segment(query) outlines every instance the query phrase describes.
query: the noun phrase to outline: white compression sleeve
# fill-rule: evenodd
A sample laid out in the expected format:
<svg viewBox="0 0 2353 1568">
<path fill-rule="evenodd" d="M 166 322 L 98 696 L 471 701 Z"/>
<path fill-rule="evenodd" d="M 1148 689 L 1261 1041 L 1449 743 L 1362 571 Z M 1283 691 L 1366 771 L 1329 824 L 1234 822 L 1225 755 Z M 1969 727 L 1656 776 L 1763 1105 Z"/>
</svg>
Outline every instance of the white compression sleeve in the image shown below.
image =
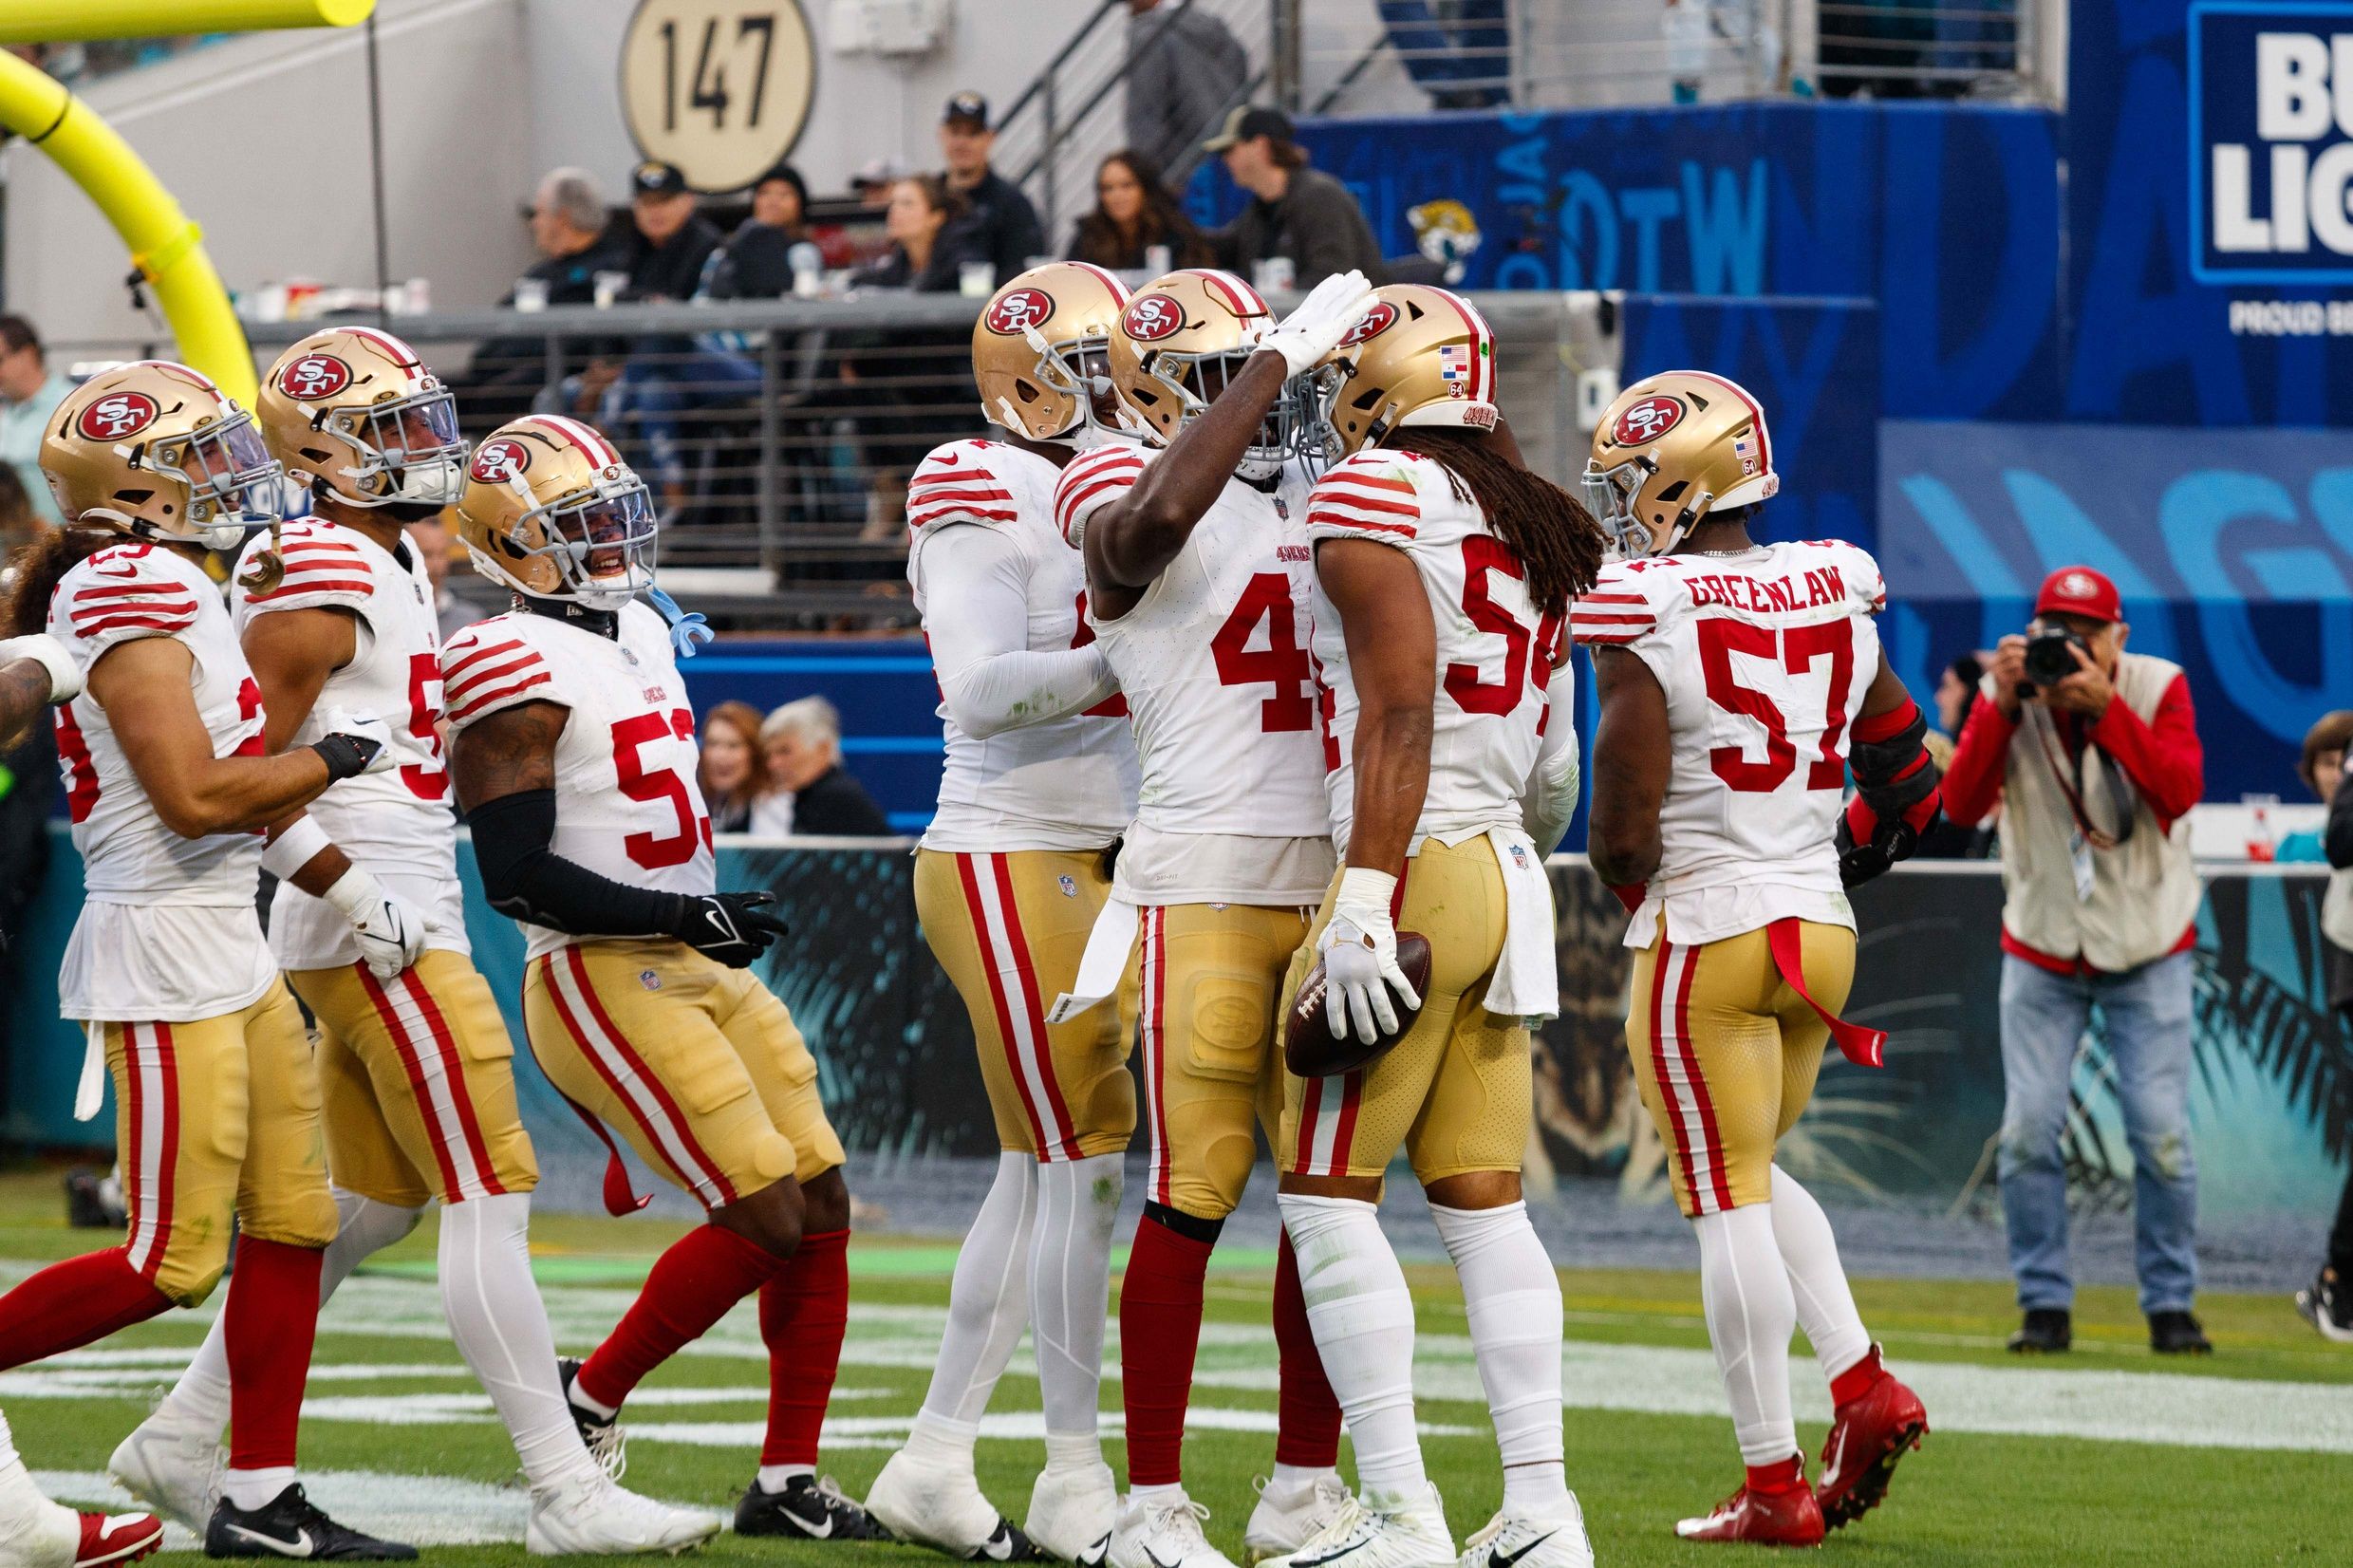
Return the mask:
<svg viewBox="0 0 2353 1568">
<path fill-rule="evenodd" d="M 1547 712 L 1537 758 L 1522 792 L 1522 825 L 1541 855 L 1550 855 L 1559 846 L 1577 809 L 1581 789 L 1580 759 L 1576 726 L 1573 661 L 1565 662 L 1552 672 L 1546 687 Z"/>
<path fill-rule="evenodd" d="M 924 625 L 948 712 L 965 734 L 980 737 L 1082 710 L 1107 699 L 1117 689 L 1101 650 L 1095 646 L 1037 650 L 1029 648 L 1028 567 L 1018 541 L 993 528 L 949 523 L 923 542 L 923 572 L 926 587 Z"/>
<path fill-rule="evenodd" d="M 1776 1165 L 1771 1173 L 1773 1232 L 1792 1288 L 1797 1316 L 1827 1381 L 1859 1362 L 1870 1351 L 1871 1337 L 1860 1318 L 1839 1260 L 1835 1235 L 1821 1205 L 1802 1185 Z"/>
<path fill-rule="evenodd" d="M 1124 1154 L 1113 1152 L 1074 1161 L 1058 1161 L 1036 1166 L 1037 1216 L 1029 1257 L 1031 1316 L 1046 1430 L 1049 1436 L 1096 1437 L 1100 1382 L 1108 1312 L 1109 1261 L 1123 1188 Z"/>
<path fill-rule="evenodd" d="M 1415 1315 L 1406 1280 L 1378 1222 L 1376 1204 L 1360 1201 L 1281 1193 L 1278 1203 L 1296 1255 L 1308 1316 L 1328 1380 L 1340 1404 L 1356 1458 L 1360 1493 L 1373 1508 L 1422 1502 L 1428 1485 L 1415 1423 L 1412 1384 Z"/>
<path fill-rule="evenodd" d="M 1563 1462 L 1561 1364 L 1563 1318 L 1559 1281 L 1522 1202 L 1500 1207 L 1471 1211 L 1430 1204 L 1431 1215 L 1459 1276 L 1466 1305 L 1469 1335 L 1491 1413 L 1504 1474 L 1506 1506 L 1539 1518 L 1558 1517 L 1569 1507 Z"/>
<path fill-rule="evenodd" d="M 338 1187 L 331 1190 L 340 1216 L 337 1239 L 325 1250 L 321 1269 L 322 1306 L 365 1258 L 406 1237 L 418 1225 L 423 1210 L 386 1204 Z M 216 1314 L 188 1368 L 156 1410 L 156 1416 L 218 1434 L 227 1430 L 231 1412 L 231 1390 L 224 1311 Z"/>
<path fill-rule="evenodd" d="M 921 1414 L 935 1423 L 950 1422 L 968 1458 L 971 1431 L 976 1426 L 1027 1324 L 1031 1234 L 1037 1204 L 1036 1161 L 1026 1151 L 1003 1151 L 990 1189 L 961 1248 L 952 1279 L 948 1320 Z"/>
<path fill-rule="evenodd" d="M 1752 1466 L 1778 1464 L 1798 1453 L 1788 1377 L 1788 1345 L 1797 1321 L 1791 1287 L 1775 1239 L 1770 1204 L 1751 1204 L 1700 1217 L 1692 1222 L 1701 1247 L 1703 1297 L 1707 1323 L 1724 1380 L 1744 1461 Z"/>
<path fill-rule="evenodd" d="M 442 1207 L 438 1264 L 443 1307 L 455 1342 L 508 1429 L 528 1482 L 544 1486 L 578 1471 L 596 1473 L 560 1389 L 553 1338 L 544 1305 L 531 1274 L 528 1245 L 528 1193 L 485 1194 Z"/>
</svg>

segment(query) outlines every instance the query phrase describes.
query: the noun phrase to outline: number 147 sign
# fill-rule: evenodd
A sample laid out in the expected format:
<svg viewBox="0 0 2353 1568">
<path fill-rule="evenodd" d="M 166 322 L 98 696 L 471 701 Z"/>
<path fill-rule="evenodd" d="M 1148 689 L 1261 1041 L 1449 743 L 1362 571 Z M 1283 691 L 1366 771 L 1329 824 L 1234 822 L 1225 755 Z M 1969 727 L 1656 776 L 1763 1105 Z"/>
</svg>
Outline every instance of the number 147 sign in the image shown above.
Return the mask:
<svg viewBox="0 0 2353 1568">
<path fill-rule="evenodd" d="M 706 194 L 740 190 L 786 156 L 798 139 L 814 95 L 814 48 L 809 26 L 797 0 L 641 0 L 625 37 L 620 69 L 625 117 L 641 154 L 680 167 L 691 187 Z"/>
</svg>

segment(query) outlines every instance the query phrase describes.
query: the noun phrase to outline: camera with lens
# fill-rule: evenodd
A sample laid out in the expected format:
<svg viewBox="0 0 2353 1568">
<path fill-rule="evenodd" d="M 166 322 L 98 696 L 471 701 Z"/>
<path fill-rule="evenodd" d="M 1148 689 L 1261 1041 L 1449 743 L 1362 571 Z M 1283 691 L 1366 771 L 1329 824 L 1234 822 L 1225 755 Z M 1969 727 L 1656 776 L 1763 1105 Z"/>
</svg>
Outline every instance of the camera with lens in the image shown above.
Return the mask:
<svg viewBox="0 0 2353 1568">
<path fill-rule="evenodd" d="M 2064 628 L 2045 628 L 2030 632 L 2024 654 L 2023 664 L 2026 679 L 2019 684 L 2020 695 L 2029 697 L 2079 672 L 2082 667 L 2075 655 L 2080 649 L 2088 660 L 2090 647 L 2082 636 Z"/>
</svg>

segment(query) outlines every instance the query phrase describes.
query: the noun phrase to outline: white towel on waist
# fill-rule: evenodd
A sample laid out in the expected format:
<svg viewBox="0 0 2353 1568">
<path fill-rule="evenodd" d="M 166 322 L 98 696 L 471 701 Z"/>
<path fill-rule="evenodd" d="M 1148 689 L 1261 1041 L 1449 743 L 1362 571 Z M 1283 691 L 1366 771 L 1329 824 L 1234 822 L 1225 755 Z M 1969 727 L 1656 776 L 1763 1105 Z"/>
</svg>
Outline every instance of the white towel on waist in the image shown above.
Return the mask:
<svg viewBox="0 0 2353 1568">
<path fill-rule="evenodd" d="M 1106 901 L 1091 931 L 1072 990 L 1059 995 L 1047 1014 L 1047 1023 L 1057 1024 L 1078 1016 L 1117 992 L 1135 944 L 1139 922 L 1139 906 L 1120 899 L 1115 893 Z"/>
<path fill-rule="evenodd" d="M 1485 834 L 1502 871 L 1505 891 L 1506 925 L 1503 947 L 1485 1000 L 1486 1010 L 1498 1016 L 1541 1020 L 1558 1016 L 1559 1009 L 1554 907 L 1547 872 L 1530 836 L 1518 827 L 1496 827 Z"/>
</svg>

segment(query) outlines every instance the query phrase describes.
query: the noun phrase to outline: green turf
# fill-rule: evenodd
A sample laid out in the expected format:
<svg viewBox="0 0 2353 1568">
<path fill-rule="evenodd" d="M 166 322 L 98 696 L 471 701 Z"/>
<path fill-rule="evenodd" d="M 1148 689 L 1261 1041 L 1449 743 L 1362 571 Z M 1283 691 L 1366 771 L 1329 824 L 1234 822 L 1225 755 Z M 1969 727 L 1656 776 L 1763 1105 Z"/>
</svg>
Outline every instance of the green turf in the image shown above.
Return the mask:
<svg viewBox="0 0 2353 1568">
<path fill-rule="evenodd" d="M 2353 1561 L 2353 1456 L 1939 1431 L 1901 1470 L 1890 1504 L 1829 1542 L 1836 1560 L 1897 1564 L 2335 1564 Z M 1602 1565 L 1740 1561 L 1738 1549 L 1689 1546 L 1671 1538 L 1671 1520 L 1709 1505 L 1738 1479 L 1728 1423 L 1721 1417 L 1569 1409 L 1565 1425 L 1570 1469 Z M 2210 1363 L 2157 1362 L 2127 1291 L 2090 1290 L 2078 1305 L 2078 1353 L 2059 1365 L 2069 1371 L 2191 1373 L 2301 1384 L 2353 1384 L 2353 1354 L 2318 1341 L 2277 1297 L 2208 1296 L 2200 1306 L 2220 1351 Z M 946 1248 L 936 1239 L 876 1238 L 853 1246 L 852 1352 L 841 1373 L 836 1419 L 904 1418 L 919 1401 L 936 1329 L 919 1315 L 944 1304 Z M 311 1395 L 383 1399 L 473 1389 L 446 1338 L 431 1333 L 431 1225 L 390 1252 L 325 1319 L 315 1360 L 320 1368 L 432 1363 L 448 1375 L 320 1379 Z M 566 1349 L 585 1350 L 655 1252 L 680 1230 L 675 1223 L 547 1216 L 537 1226 L 541 1279 Z M 2019 1366 L 2000 1349 L 2013 1316 L 2008 1289 L 1989 1283 L 1858 1281 L 1862 1310 L 1895 1361 Z M 502 1431 L 487 1419 L 379 1426 L 370 1418 L 306 1420 L 303 1463 L 316 1470 L 366 1469 L 502 1483 L 514 1469 Z M 1694 1279 L 1674 1271 L 1570 1270 L 1563 1273 L 1571 1339 L 1600 1345 L 1704 1347 Z M 57 1399 L 0 1390 L 20 1447 L 37 1470 L 97 1470 L 146 1405 L 137 1391 Z M 1458 1540 L 1485 1521 L 1501 1492 L 1483 1404 L 1429 1397 L 1421 1418 L 1474 1430 L 1425 1440 Z M 1187 1486 L 1212 1511 L 1211 1537 L 1237 1557 L 1254 1476 L 1269 1465 L 1271 1436 L 1208 1429 L 1187 1439 Z M 670 1499 L 729 1508 L 756 1462 L 752 1450 L 641 1441 L 632 1444 L 628 1484 Z M 646 1390 L 740 1389 L 739 1402 L 632 1409 L 631 1422 L 757 1422 L 764 1367 L 740 1355 L 683 1355 L 658 1372 Z M 0 1257 L 22 1268 L 83 1249 L 89 1237 L 54 1224 L 55 1183 L 45 1177 L 0 1180 Z M 1267 1259 L 1237 1257 L 1210 1286 L 1210 1322 L 1264 1330 Z M 792 1546 L 721 1537 L 707 1559 L 937 1563 L 902 1547 Z M 982 1440 L 980 1479 L 1002 1508 L 1018 1517 L 1041 1454 L 1034 1441 Z M 1462 1301 L 1444 1267 L 1409 1268 L 1425 1335 L 1463 1334 Z M 1271 1367 L 1271 1345 L 1261 1331 L 1220 1345 L 1213 1330 L 1204 1372 Z M 1223 1382 L 1198 1390 L 1196 1405 L 1241 1412 L 1272 1410 L 1272 1391 Z M 108 1346 L 192 1346 L 202 1323 L 181 1316 L 126 1332 Z M 885 1448 L 831 1449 L 825 1465 L 855 1495 L 872 1479 Z M 429 1559 L 462 1564 L 521 1562 L 519 1545 L 431 1548 Z M 1037 1391 L 1022 1358 L 999 1389 L 996 1410 L 1036 1411 Z M 756 1343 L 745 1314 L 717 1331 L 739 1349 Z M 1794 1360 L 1800 1381 L 1814 1375 L 1801 1343 Z M 1819 1446 L 1820 1424 L 1801 1421 L 1801 1439 Z M 878 1350 L 903 1355 L 903 1364 L 874 1365 Z"/>
</svg>

